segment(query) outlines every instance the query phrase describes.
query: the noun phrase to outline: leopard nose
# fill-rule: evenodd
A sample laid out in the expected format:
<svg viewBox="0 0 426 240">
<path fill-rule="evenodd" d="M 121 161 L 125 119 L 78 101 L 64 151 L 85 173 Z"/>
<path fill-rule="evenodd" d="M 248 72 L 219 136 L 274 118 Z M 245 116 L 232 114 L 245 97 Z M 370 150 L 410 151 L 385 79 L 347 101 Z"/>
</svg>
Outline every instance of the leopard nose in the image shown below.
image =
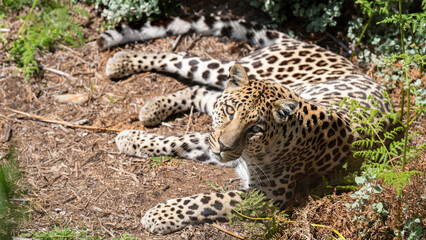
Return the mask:
<svg viewBox="0 0 426 240">
<path fill-rule="evenodd" d="M 220 138 L 218 140 L 219 144 L 219 148 L 220 152 L 224 152 L 232 150 L 231 148 L 227 146 L 222 142 Z"/>
</svg>

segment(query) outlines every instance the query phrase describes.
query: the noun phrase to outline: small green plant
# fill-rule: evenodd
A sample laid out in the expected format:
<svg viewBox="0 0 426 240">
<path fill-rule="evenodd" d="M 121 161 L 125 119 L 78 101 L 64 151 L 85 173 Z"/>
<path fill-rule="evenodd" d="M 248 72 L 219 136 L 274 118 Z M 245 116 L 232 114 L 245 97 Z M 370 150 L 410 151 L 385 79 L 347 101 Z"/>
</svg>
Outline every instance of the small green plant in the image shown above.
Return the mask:
<svg viewBox="0 0 426 240">
<path fill-rule="evenodd" d="M 96 232 L 103 232 L 101 231 L 89 231 L 84 229 L 78 228 L 73 228 L 68 225 L 62 226 L 57 226 L 56 224 L 52 230 L 48 230 L 41 232 L 34 232 L 30 235 L 32 235 L 32 239 L 55 240 L 80 240 L 78 239 L 90 240 L 107 239 L 101 236 Z M 112 238 L 112 240 L 138 240 L 137 238 L 133 237 L 129 234 L 126 233 L 121 236 Z"/>
<path fill-rule="evenodd" d="M 89 90 L 91 93 L 92 94 L 95 92 L 96 88 L 96 86 L 94 82 L 90 82 L 88 85 Z"/>
<path fill-rule="evenodd" d="M 414 219 L 410 218 L 409 210 L 410 212 L 409 206 L 407 207 L 403 207 L 404 212 L 404 216 L 406 220 L 405 224 L 403 226 L 402 230 L 398 230 L 394 231 L 395 236 L 400 238 L 403 239 L 412 240 L 423 239 L 421 238 L 425 235 L 424 231 L 424 227 L 422 224 L 421 218 L 418 217 Z M 423 196 L 423 203 L 426 199 L 426 196 Z"/>
<path fill-rule="evenodd" d="M 25 21 L 20 30 L 16 38 L 10 45 L 8 50 L 11 54 L 11 58 L 15 60 L 19 69 L 23 72 L 24 77 L 26 81 L 29 81 L 35 74 L 39 72 L 39 66 L 35 58 L 38 52 L 49 51 L 58 43 L 67 44 L 73 46 L 79 46 L 83 41 L 83 33 L 82 29 L 70 16 L 70 10 L 67 8 L 62 6 L 55 2 L 51 2 L 51 4 L 40 5 L 44 9 L 39 13 L 33 15 L 33 11 L 37 5 L 37 0 L 34 0 L 31 10 L 27 15 Z"/>
<path fill-rule="evenodd" d="M 26 207 L 19 202 L 12 199 L 18 197 L 21 188 L 17 186 L 17 183 L 20 178 L 20 173 L 16 163 L 16 159 L 17 157 L 15 148 L 13 145 L 9 145 L 7 153 L 3 156 L 0 156 L 0 239 L 12 239 L 12 235 L 16 234 L 17 228 L 22 220 L 25 218 L 25 213 Z"/>
<path fill-rule="evenodd" d="M 112 240 L 137 240 L 139 239 L 130 235 L 131 234 L 124 233 L 121 237 L 117 238 L 112 238 Z"/>
<path fill-rule="evenodd" d="M 236 222 L 242 222 L 250 231 L 251 237 L 259 237 L 265 239 L 269 239 L 283 231 L 284 225 L 282 221 L 288 217 L 285 213 L 281 213 L 278 205 L 273 202 L 272 200 L 266 201 L 264 194 L 257 190 L 253 190 L 246 193 L 242 193 L 243 201 L 236 206 L 238 207 L 231 212 L 230 221 L 231 223 Z M 256 233 L 256 230 L 262 233 L 260 234 Z"/>
<path fill-rule="evenodd" d="M 151 167 L 155 165 L 160 165 L 164 163 L 169 162 L 174 158 L 170 156 L 159 156 L 157 157 L 152 157 L 149 163 L 149 164 Z"/>
<path fill-rule="evenodd" d="M 372 195 L 378 194 L 382 192 L 383 188 L 375 181 L 376 175 L 367 171 L 362 173 L 363 175 L 355 178 L 356 183 L 361 187 L 351 195 L 351 199 L 352 198 L 356 200 L 352 203 L 346 203 L 347 211 L 352 212 L 356 212 L 351 220 L 353 222 L 361 222 L 370 227 L 380 224 L 378 221 L 381 221 L 389 215 L 389 213 L 384 207 L 383 203 L 381 202 L 376 203 L 372 201 Z M 367 237 L 366 233 L 362 229 L 357 233 L 362 237 Z M 368 208 L 371 208 L 376 215 L 380 215 L 382 217 L 372 216 Z M 370 215 L 366 216 L 365 217 L 364 213 L 369 211 Z"/>
<path fill-rule="evenodd" d="M 124 233 L 121 237 L 117 238 L 112 238 L 112 240 L 137 240 L 139 239 L 130 235 L 131 234 Z"/>
<path fill-rule="evenodd" d="M 215 191 L 223 193 L 229 190 L 230 189 L 228 189 L 231 182 L 226 182 L 222 184 L 224 185 L 220 186 L 217 186 L 209 180 L 205 180 Z"/>
<path fill-rule="evenodd" d="M 420 173 L 417 171 L 406 171 L 405 166 L 409 158 L 418 157 L 420 153 L 426 150 L 426 143 L 418 145 L 408 145 L 408 143 L 416 133 L 409 134 L 405 129 L 409 129 L 414 120 L 421 114 L 425 112 L 425 106 L 417 108 L 417 113 L 414 118 L 410 118 L 406 121 L 399 121 L 400 114 L 393 110 L 389 113 L 382 112 L 378 103 L 373 96 L 369 96 L 368 98 L 374 108 L 363 107 L 360 103 L 355 100 L 346 98 L 338 104 L 342 106 L 348 104 L 351 118 L 351 124 L 358 126 L 354 131 L 366 135 L 366 139 L 358 140 L 353 143 L 354 148 L 358 150 L 354 151 L 354 157 L 361 157 L 367 159 L 362 169 L 368 169 L 374 173 L 378 179 L 383 179 L 385 184 L 391 185 L 397 192 L 400 196 L 402 189 L 410 182 L 412 175 Z M 386 131 L 385 126 L 390 119 L 400 125 L 391 130 Z M 396 139 L 400 131 L 405 131 L 404 137 L 400 140 Z M 387 94 L 385 94 L 388 104 L 391 104 Z"/>
<path fill-rule="evenodd" d="M 33 239 L 57 240 L 74 239 L 100 239 L 100 238 L 93 236 L 95 237 L 89 237 L 87 236 L 91 233 L 88 231 L 77 229 L 72 229 L 71 227 L 67 226 L 63 227 L 55 225 L 54 229 L 45 231 L 46 232 L 35 232 L 33 235 Z"/>
<path fill-rule="evenodd" d="M 5 48 L 5 47 L 7 43 L 8 42 L 6 38 L 7 34 L 7 32 L 1 30 L 2 29 L 6 27 L 7 26 L 3 23 L 2 22 L 5 17 L 5 14 L 0 12 L 0 50 L 1 49 Z"/>
<path fill-rule="evenodd" d="M 115 104 L 117 101 L 118 99 L 119 101 L 120 97 L 115 97 L 114 95 L 110 95 L 109 102 L 111 104 Z"/>
</svg>

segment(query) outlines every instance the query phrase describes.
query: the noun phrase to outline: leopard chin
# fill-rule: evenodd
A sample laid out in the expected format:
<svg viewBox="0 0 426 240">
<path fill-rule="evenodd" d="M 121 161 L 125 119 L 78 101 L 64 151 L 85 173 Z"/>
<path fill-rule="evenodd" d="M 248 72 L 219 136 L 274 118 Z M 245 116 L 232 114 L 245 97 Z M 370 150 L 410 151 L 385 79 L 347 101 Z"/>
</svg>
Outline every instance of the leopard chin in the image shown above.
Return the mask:
<svg viewBox="0 0 426 240">
<path fill-rule="evenodd" d="M 243 151 L 238 149 L 234 149 L 225 151 L 221 151 L 218 146 L 219 146 L 219 142 L 218 144 L 212 137 L 209 138 L 210 150 L 211 156 L 216 160 L 224 164 L 228 163 L 229 162 L 234 161 L 240 158 L 242 154 Z"/>
<path fill-rule="evenodd" d="M 234 152 L 229 151 L 225 152 L 220 152 L 220 154 L 219 155 L 222 162 L 229 162 L 239 159 L 241 156 L 242 152 Z"/>
</svg>

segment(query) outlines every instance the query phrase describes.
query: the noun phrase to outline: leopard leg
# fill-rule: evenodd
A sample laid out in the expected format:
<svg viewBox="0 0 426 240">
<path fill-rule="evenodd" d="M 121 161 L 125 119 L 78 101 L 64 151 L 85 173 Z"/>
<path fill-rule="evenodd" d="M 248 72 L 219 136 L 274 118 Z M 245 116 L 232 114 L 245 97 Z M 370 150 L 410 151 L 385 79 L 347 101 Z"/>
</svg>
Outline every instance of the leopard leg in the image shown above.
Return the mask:
<svg viewBox="0 0 426 240">
<path fill-rule="evenodd" d="M 209 90 L 204 87 L 195 86 L 193 87 L 189 87 L 177 92 L 163 96 L 155 97 L 147 101 L 140 111 L 139 116 L 140 121 L 146 126 L 154 126 L 159 124 L 173 114 L 189 110 L 192 106 L 196 110 L 212 116 L 213 106 L 217 99 L 220 95 L 220 91 Z"/>
<path fill-rule="evenodd" d="M 131 156 L 144 157 L 151 157 L 163 155 L 172 156 L 178 156 L 187 159 L 203 163 L 228 166 L 221 163 L 211 156 L 210 151 L 209 153 L 208 133 L 193 133 L 180 136 L 160 136 L 146 133 L 146 132 L 138 130 L 126 130 L 121 132 L 116 136 L 115 141 L 120 152 L 124 153 Z M 227 164 L 232 167 L 234 163 Z"/>
<path fill-rule="evenodd" d="M 144 71 L 154 71 L 175 74 L 185 79 L 191 80 L 194 84 L 210 86 L 219 89 L 224 89 L 229 72 L 229 68 L 234 65 L 237 61 L 223 61 L 212 59 L 204 59 L 197 57 L 183 56 L 173 53 L 154 53 L 130 51 L 118 52 L 106 62 L 106 76 L 113 79 L 116 78 L 120 78 Z M 237 62 L 243 65 L 245 64 L 241 62 Z"/>
<path fill-rule="evenodd" d="M 229 191 L 224 193 L 220 193 L 198 194 L 193 196 L 168 200 L 167 202 L 159 204 L 145 213 L 141 220 L 142 226 L 147 230 L 152 233 L 167 234 L 181 229 L 189 225 L 204 223 L 211 223 L 217 221 L 229 221 L 228 213 L 236 206 L 236 204 L 242 201 L 241 195 L 241 191 Z"/>
</svg>

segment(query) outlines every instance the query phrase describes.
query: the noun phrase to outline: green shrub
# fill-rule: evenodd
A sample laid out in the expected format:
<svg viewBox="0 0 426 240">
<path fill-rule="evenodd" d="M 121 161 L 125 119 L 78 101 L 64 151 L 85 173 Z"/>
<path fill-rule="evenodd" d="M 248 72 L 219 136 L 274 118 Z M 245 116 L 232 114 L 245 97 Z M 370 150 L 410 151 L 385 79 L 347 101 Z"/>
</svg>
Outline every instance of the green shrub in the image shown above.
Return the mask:
<svg viewBox="0 0 426 240">
<path fill-rule="evenodd" d="M 424 68 L 426 58 L 425 53 L 418 49 L 414 33 L 423 33 L 423 25 L 426 19 L 426 13 L 410 14 L 402 14 L 401 0 L 398 1 L 399 9 L 398 13 L 387 17 L 381 23 L 392 23 L 399 27 L 399 54 L 393 53 L 382 58 L 387 67 L 391 69 L 392 76 L 400 76 L 403 85 L 400 103 L 401 112 L 382 113 L 377 108 L 374 98 L 370 97 L 373 108 L 361 107 L 356 101 L 345 99 L 344 104 L 349 104 L 353 123 L 362 126 L 356 129 L 368 135 L 367 139 L 354 142 L 353 145 L 359 149 L 353 155 L 365 157 L 366 161 L 363 167 L 366 174 L 357 180 L 361 188 L 351 196 L 357 200 L 352 204 L 346 205 L 350 211 L 356 211 L 353 221 L 360 221 L 368 226 L 376 225 L 379 220 L 386 226 L 385 219 L 389 217 L 388 206 L 380 201 L 375 203 L 369 202 L 372 193 L 379 192 L 373 190 L 382 189 L 371 184 L 373 178 L 382 179 L 383 183 L 393 188 L 396 192 L 397 208 L 396 218 L 399 225 L 393 232 L 393 236 L 402 239 L 420 239 L 423 235 L 420 218 L 425 217 L 420 214 L 413 218 L 412 214 L 407 214 L 411 211 L 409 205 L 403 206 L 403 190 L 411 181 L 414 174 L 422 175 L 420 171 L 406 169 L 406 164 L 411 160 L 417 158 L 426 151 L 426 143 L 414 144 L 411 139 L 420 133 L 411 131 L 412 126 L 419 116 L 426 114 L 426 91 L 421 86 L 421 80 L 412 79 L 407 75 L 411 68 Z M 414 41 L 414 52 L 407 49 L 403 30 L 409 30 Z M 385 131 L 383 121 L 387 118 L 400 125 L 391 131 Z M 374 12 L 369 1 L 361 1 L 370 17 L 368 23 L 372 19 Z M 364 217 L 370 208 L 378 214 L 379 218 Z M 378 122 L 374 123 L 368 116 L 382 116 Z M 402 139 L 396 139 L 398 131 L 402 132 Z M 411 105 L 412 97 L 416 99 L 414 109 Z M 426 10 L 426 1 L 423 1 L 423 6 Z M 383 7 L 388 8 L 387 2 Z M 358 233 L 363 237 L 363 232 Z M 390 140 L 390 144 L 384 143 Z M 368 27 L 367 23 L 364 29 Z"/>
<path fill-rule="evenodd" d="M 61 43 L 73 46 L 77 46 L 83 43 L 83 33 L 82 29 L 70 16 L 70 10 L 55 2 L 49 3 L 43 2 L 38 5 L 36 0 L 35 0 L 32 7 L 25 20 L 16 38 L 9 47 L 8 50 L 12 58 L 16 60 L 17 66 L 22 72 L 26 81 L 29 81 L 35 74 L 39 72 L 39 67 L 35 57 L 38 51 L 49 51 L 55 46 Z M 43 9 L 40 12 L 33 15 L 33 11 L 37 5 Z M 75 10 L 81 12 L 77 7 Z"/>
<path fill-rule="evenodd" d="M 182 2 L 182 0 L 81 0 L 81 2 L 91 3 L 95 3 L 96 7 L 103 7 L 102 16 L 107 20 L 109 27 L 117 24 L 124 20 L 130 22 L 139 20 L 144 18 L 155 19 L 160 18 L 169 17 L 170 12 Z M 78 0 L 73 0 L 74 3 L 78 2 Z"/>
<path fill-rule="evenodd" d="M 6 13 L 11 11 L 22 10 L 22 7 L 25 5 L 31 5 L 33 2 L 33 0 L 2 0 L 1 3 L 0 13 Z"/>
<path fill-rule="evenodd" d="M 368 63 L 375 64 L 381 77 L 389 79 L 391 75 L 386 76 L 387 71 L 384 67 L 384 61 L 376 55 L 378 53 L 389 56 L 393 53 L 402 52 L 412 55 L 418 54 L 421 55 L 426 55 L 426 49 L 424 45 L 425 39 L 424 28 L 426 16 L 426 1 L 421 2 L 418 0 L 406 0 L 401 8 L 401 27 L 399 23 L 400 20 L 398 15 L 392 15 L 400 11 L 398 1 L 377 0 L 373 1 L 369 0 L 357 0 L 355 3 L 360 5 L 363 16 L 356 15 L 350 20 L 346 35 L 351 42 L 359 44 L 363 43 L 366 49 L 358 51 L 358 61 L 361 63 Z M 400 78 L 401 74 L 395 73 L 394 79 Z M 406 32 L 401 40 L 401 30 Z M 367 50 L 371 46 L 374 52 Z M 405 44 L 400 44 L 402 39 Z"/>
<path fill-rule="evenodd" d="M 290 13 L 294 16 L 305 20 L 307 31 L 324 32 L 328 26 L 336 26 L 337 23 L 335 19 L 341 15 L 343 0 L 316 1 L 304 0 L 292 0 L 288 1 L 268 0 L 247 0 L 251 6 L 258 8 L 269 15 L 274 23 L 271 25 L 275 27 L 279 24 L 285 21 Z"/>
</svg>

